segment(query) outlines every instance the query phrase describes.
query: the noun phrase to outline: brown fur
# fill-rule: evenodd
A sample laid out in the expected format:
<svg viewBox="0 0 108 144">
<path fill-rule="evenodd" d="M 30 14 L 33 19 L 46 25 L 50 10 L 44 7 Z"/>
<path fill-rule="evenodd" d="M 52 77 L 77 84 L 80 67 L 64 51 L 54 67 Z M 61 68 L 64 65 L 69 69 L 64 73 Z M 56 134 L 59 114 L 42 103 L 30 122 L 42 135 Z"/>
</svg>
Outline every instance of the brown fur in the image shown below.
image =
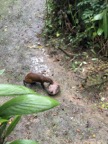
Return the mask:
<svg viewBox="0 0 108 144">
<path fill-rule="evenodd" d="M 31 84 L 38 82 L 40 82 L 43 88 L 44 88 L 44 82 L 48 83 L 53 84 L 53 80 L 48 77 L 41 75 L 43 74 L 32 73 L 28 73 L 25 77 L 25 79 L 23 81 L 24 85 L 26 85 L 26 83 Z"/>
</svg>

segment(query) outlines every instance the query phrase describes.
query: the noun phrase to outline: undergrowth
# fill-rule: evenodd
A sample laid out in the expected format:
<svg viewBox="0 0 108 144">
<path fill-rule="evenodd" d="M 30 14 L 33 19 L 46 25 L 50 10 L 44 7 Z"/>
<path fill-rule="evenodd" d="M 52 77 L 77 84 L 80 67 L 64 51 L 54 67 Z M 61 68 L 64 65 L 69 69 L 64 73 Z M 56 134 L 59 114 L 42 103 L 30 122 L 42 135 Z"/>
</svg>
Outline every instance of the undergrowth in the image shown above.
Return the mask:
<svg viewBox="0 0 108 144">
<path fill-rule="evenodd" d="M 95 85 L 100 85 L 104 84 L 108 82 L 108 73 L 105 68 L 103 71 L 103 67 L 104 65 L 107 69 L 108 67 L 108 63 L 100 60 L 100 55 L 103 57 L 108 57 L 108 0 L 76 0 L 46 0 L 46 8 L 47 6 L 46 15 L 45 26 L 43 34 L 48 43 L 55 48 L 58 48 L 66 51 L 63 52 L 68 56 L 69 56 L 71 60 L 71 67 L 75 72 L 79 69 L 83 72 L 88 69 L 87 74 L 85 79 L 86 83 L 94 84 L 94 79 L 95 81 Z M 87 59 L 90 56 L 91 61 L 88 62 Z M 68 54 L 67 51 L 71 52 L 71 54 Z M 89 51 L 90 53 L 88 54 L 85 52 Z M 98 69 L 96 66 L 98 63 Z M 92 53 L 92 55 L 89 54 Z M 74 54 L 72 53 L 75 52 Z"/>
<path fill-rule="evenodd" d="M 45 28 L 44 33 L 45 37 L 49 39 L 56 38 L 60 41 L 64 41 L 66 45 L 71 46 L 71 50 L 79 48 L 77 47 L 90 48 L 96 48 L 94 49 L 99 51 L 97 52 L 103 52 L 107 57 L 108 53 L 107 48 L 108 42 L 107 37 L 108 39 L 108 4 L 107 0 L 82 0 L 84 1 L 78 0 L 60 0 L 62 1 L 56 0 L 46 0 L 47 12 L 46 17 Z"/>
</svg>

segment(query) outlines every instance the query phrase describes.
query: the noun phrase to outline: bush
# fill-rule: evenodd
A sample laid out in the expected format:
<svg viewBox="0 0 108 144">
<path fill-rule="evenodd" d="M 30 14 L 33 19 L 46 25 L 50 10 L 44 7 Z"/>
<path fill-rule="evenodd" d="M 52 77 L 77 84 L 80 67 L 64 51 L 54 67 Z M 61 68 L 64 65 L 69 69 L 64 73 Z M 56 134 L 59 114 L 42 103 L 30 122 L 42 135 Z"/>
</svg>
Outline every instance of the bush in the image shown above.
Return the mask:
<svg viewBox="0 0 108 144">
<path fill-rule="evenodd" d="M 82 0 L 84 1 L 78 0 L 60 0 L 62 1 L 56 0 L 47 0 L 47 4 L 46 2 L 47 8 L 46 27 L 44 32 L 48 37 L 48 38 L 54 37 L 64 37 L 64 33 L 65 34 L 65 38 L 64 38 L 66 43 L 72 45 L 73 49 L 74 47 L 76 48 L 80 46 L 81 45 L 84 47 L 92 46 L 93 47 L 100 47 L 98 48 L 102 49 L 103 45 L 108 43 L 107 39 L 108 37 L 108 6 L 107 1 L 99 0 Z M 96 45 L 97 43 L 97 38 L 98 40 L 100 39 L 101 40 L 101 44 Z"/>
</svg>

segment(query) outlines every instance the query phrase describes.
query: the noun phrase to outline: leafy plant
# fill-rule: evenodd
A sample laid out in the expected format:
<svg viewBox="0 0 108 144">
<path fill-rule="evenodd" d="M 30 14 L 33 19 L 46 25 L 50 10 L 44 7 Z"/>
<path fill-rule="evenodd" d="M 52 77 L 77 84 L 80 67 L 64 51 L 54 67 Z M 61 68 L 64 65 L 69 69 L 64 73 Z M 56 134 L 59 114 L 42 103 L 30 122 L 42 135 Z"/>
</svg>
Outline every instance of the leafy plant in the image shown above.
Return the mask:
<svg viewBox="0 0 108 144">
<path fill-rule="evenodd" d="M 37 142 L 30 140 L 25 140 L 27 139 L 23 140 L 16 140 L 10 143 L 9 142 L 5 144 L 39 144 Z"/>
<path fill-rule="evenodd" d="M 108 37 L 108 10 L 106 9 L 105 8 L 102 12 L 94 16 L 93 21 L 98 21 L 99 25 L 98 23 L 97 33 L 99 36 L 103 34 L 104 32 L 104 36 L 106 40 Z"/>
<path fill-rule="evenodd" d="M 36 93 L 30 89 L 26 88 L 27 87 L 22 86 L 7 84 L 0 84 L 0 96 L 16 96 L 2 105 L 0 107 L 0 144 L 33 144 L 38 144 L 37 142 L 30 140 L 16 140 L 12 142 L 8 142 L 6 143 L 6 139 L 14 129 L 21 118 L 22 115 L 32 114 L 35 113 L 42 112 L 46 110 L 50 109 L 58 105 L 59 104 L 58 101 L 55 100 L 49 97 L 45 97 L 40 95 Z"/>
<path fill-rule="evenodd" d="M 52 39 L 52 37 L 65 40 L 65 44 L 75 49 L 76 49 L 81 46 L 81 47 L 92 48 L 96 47 L 97 49 L 97 39 L 101 39 L 102 37 L 101 43 L 103 43 L 98 45 L 99 49 L 99 52 L 103 47 L 104 46 L 106 50 L 107 48 L 107 41 L 106 43 L 108 36 L 108 4 L 107 0 L 103 1 L 104 0 L 84 0 L 82 1 L 78 0 L 72 1 L 74 0 L 60 0 L 62 1 L 56 0 L 47 0 L 46 3 L 47 7 L 47 11 L 46 22 L 44 33 L 45 37 L 49 39 Z M 106 44 L 106 48 L 105 46 Z"/>
</svg>

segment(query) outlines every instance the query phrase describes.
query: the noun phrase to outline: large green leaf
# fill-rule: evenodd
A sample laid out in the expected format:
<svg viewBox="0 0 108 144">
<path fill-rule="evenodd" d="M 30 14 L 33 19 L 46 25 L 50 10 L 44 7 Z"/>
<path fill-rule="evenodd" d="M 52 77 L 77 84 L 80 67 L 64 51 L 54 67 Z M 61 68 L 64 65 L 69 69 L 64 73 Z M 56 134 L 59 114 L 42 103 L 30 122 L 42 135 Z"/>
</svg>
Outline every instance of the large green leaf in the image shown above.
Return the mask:
<svg viewBox="0 0 108 144">
<path fill-rule="evenodd" d="M 23 86 L 18 85 L 6 84 L 0 84 L 0 96 L 6 96 L 19 95 L 27 94 L 36 93 L 34 91 Z"/>
<path fill-rule="evenodd" d="M 4 104 L 0 107 L 0 116 L 7 116 L 18 115 L 29 114 L 41 112 L 52 108 L 58 105 L 59 103 L 59 102 L 49 97 L 37 95 L 38 94 L 31 94 L 29 95 L 25 95 L 18 97 L 16 97 L 10 100 Z"/>
<path fill-rule="evenodd" d="M 5 138 L 10 135 L 10 134 L 14 129 L 21 118 L 21 116 L 16 116 L 12 122 L 7 129 L 5 133 L 4 138 Z"/>
<path fill-rule="evenodd" d="M 16 141 L 5 143 L 8 144 L 39 144 L 35 141 L 31 140 L 14 140 Z"/>
</svg>

